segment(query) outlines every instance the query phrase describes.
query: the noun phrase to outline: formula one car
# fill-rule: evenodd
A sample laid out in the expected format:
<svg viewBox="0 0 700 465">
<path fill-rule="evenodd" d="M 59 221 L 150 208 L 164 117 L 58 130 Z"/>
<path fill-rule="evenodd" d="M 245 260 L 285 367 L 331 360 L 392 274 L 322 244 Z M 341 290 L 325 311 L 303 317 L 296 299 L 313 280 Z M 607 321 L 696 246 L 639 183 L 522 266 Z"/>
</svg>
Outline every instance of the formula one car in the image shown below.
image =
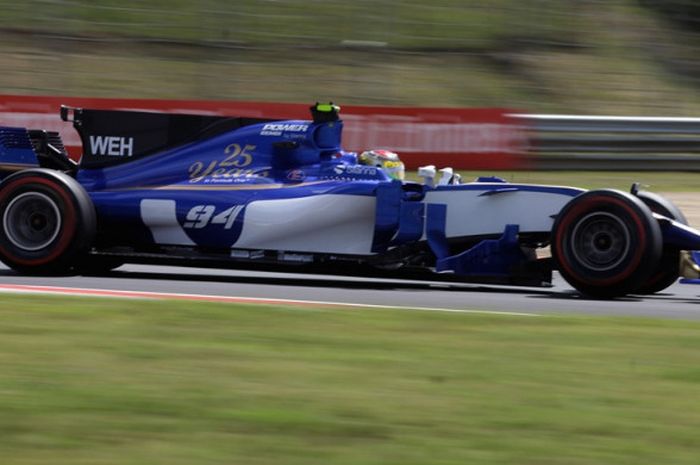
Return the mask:
<svg viewBox="0 0 700 465">
<path fill-rule="evenodd" d="M 631 192 L 509 183 L 493 176 L 462 184 L 451 169 L 421 168 L 424 183 L 401 181 L 401 161 L 391 153 L 378 151 L 360 155 L 342 150 L 340 109 L 331 103 L 312 106 L 312 120 L 284 120 L 62 108 L 61 119 L 72 122 L 83 143 L 81 163 L 71 161 L 56 132 L 0 127 L 0 162 L 4 178 L 0 184 L 0 260 L 20 273 L 88 273 L 116 268 L 124 263 L 153 263 L 397 277 L 522 285 L 548 285 L 554 268 L 579 291 L 598 298 L 658 292 L 678 279 L 680 250 L 700 249 L 700 232 L 687 226 L 681 211 L 660 196 L 633 188 Z M 551 246 L 551 256 L 541 252 Z"/>
</svg>

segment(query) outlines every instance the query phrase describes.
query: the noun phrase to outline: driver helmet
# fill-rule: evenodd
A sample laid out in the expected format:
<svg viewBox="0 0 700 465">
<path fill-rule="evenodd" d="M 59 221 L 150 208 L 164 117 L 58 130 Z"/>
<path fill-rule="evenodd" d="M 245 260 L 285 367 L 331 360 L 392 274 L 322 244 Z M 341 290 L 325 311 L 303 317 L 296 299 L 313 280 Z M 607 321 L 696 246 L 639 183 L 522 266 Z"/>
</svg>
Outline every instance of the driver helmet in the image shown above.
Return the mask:
<svg viewBox="0 0 700 465">
<path fill-rule="evenodd" d="M 357 159 L 360 164 L 378 167 L 384 171 L 393 179 L 404 180 L 405 174 L 405 168 L 403 162 L 400 161 L 398 154 L 387 150 L 369 150 L 361 153 Z"/>
</svg>

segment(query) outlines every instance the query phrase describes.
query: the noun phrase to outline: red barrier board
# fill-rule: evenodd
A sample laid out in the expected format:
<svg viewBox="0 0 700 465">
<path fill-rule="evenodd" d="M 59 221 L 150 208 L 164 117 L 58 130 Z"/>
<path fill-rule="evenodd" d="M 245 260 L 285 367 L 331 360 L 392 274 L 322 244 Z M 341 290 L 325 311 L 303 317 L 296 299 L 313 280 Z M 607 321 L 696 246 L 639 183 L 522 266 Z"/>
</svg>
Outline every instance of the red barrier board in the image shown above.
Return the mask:
<svg viewBox="0 0 700 465">
<path fill-rule="evenodd" d="M 397 152 L 409 169 L 428 164 L 475 170 L 491 169 L 496 170 L 525 169 L 530 165 L 526 153 L 528 141 L 525 129 L 508 116 L 513 110 L 498 108 L 447 108 L 352 106 L 342 106 L 341 116 L 344 122 L 343 145 L 346 150 L 387 149 Z M 59 131 L 72 157 L 79 158 L 81 153 L 80 140 L 72 125 L 59 120 L 60 105 L 82 108 L 135 110 L 230 116 L 261 117 L 287 119 L 310 119 L 309 104 L 187 100 L 122 99 L 0 95 L 0 125 Z"/>
</svg>

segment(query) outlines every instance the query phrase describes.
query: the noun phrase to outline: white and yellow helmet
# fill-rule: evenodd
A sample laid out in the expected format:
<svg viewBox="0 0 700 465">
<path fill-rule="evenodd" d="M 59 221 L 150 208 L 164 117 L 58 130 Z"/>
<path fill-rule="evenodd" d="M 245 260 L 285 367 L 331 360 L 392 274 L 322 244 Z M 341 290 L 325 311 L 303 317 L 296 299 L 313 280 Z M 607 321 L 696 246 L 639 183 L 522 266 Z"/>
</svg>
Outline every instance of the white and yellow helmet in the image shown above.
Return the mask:
<svg viewBox="0 0 700 465">
<path fill-rule="evenodd" d="M 387 150 L 369 150 L 361 153 L 358 157 L 358 163 L 365 165 L 379 167 L 389 175 L 393 179 L 404 180 L 405 174 L 405 168 L 403 162 L 400 161 L 398 154 Z"/>
</svg>

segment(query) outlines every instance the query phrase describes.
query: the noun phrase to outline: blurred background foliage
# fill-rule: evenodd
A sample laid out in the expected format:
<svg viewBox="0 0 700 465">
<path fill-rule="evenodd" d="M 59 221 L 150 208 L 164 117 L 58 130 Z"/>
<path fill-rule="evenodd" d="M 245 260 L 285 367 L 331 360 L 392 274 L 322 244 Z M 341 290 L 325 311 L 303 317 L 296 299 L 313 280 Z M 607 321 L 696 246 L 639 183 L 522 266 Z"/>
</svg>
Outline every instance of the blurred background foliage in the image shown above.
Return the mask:
<svg viewBox="0 0 700 465">
<path fill-rule="evenodd" d="M 694 116 L 700 113 L 700 4 L 695 0 L 369 0 L 237 0 L 203 0 L 196 2 L 181 0 L 30 0 L 22 2 L 0 0 L 0 58 L 2 62 L 1 93 L 128 97 L 215 99 L 304 102 L 329 99 L 348 104 L 471 106 L 509 106 L 537 112 Z"/>
</svg>

